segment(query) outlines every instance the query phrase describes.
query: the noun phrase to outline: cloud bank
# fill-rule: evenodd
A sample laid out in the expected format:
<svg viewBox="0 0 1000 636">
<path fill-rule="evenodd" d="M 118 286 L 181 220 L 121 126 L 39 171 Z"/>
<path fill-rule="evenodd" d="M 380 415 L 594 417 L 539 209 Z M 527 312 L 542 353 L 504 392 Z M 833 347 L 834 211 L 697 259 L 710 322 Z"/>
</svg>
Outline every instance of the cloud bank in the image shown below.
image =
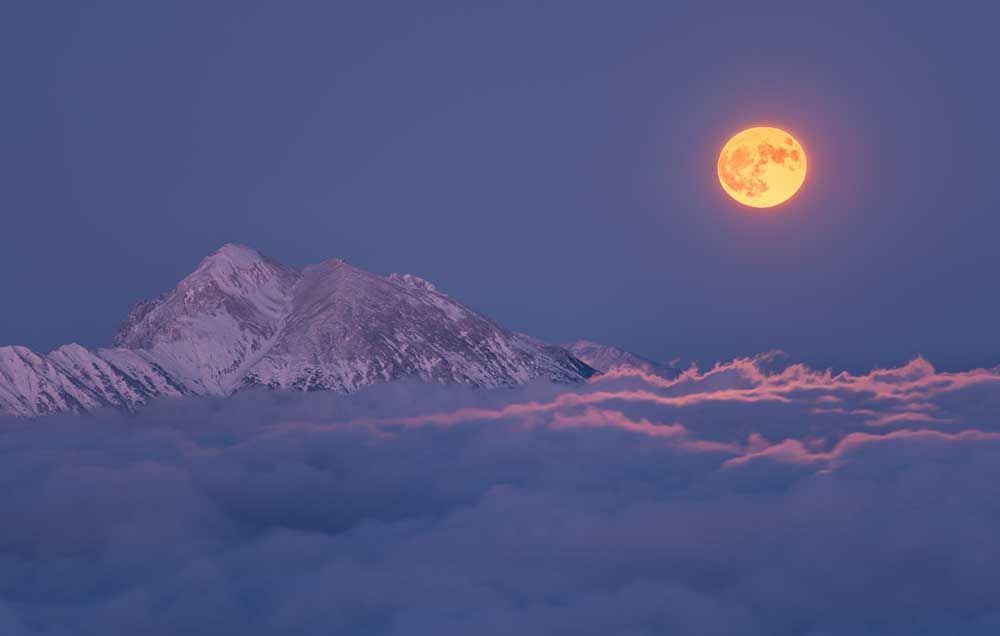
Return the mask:
<svg viewBox="0 0 1000 636">
<path fill-rule="evenodd" d="M 0 634 L 131 634 L 626 635 L 665 634 L 795 636 L 1000 634 L 1000 420 L 1000 375 L 991 370 L 939 374 L 924 360 L 859 376 L 779 366 L 769 357 L 734 362 L 671 380 L 620 369 L 578 388 L 541 383 L 505 392 L 410 384 L 376 386 L 350 396 L 252 391 L 224 401 L 163 400 L 130 417 L 111 412 L 33 420 L 0 420 Z"/>
</svg>

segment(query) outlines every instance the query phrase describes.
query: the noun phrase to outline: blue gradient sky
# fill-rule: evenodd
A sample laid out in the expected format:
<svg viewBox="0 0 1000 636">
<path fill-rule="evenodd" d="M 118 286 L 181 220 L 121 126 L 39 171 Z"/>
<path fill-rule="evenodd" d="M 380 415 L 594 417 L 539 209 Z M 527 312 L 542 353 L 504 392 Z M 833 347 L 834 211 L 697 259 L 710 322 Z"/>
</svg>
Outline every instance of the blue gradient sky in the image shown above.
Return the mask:
<svg viewBox="0 0 1000 636">
<path fill-rule="evenodd" d="M 105 345 L 133 302 L 168 289 L 222 242 L 243 242 L 294 266 L 338 256 L 374 272 L 408 271 L 428 278 L 449 293 L 507 326 L 553 341 L 587 338 L 623 346 L 649 356 L 709 362 L 778 347 L 813 365 L 858 369 L 901 362 L 921 352 L 943 369 L 1000 363 L 1000 298 L 997 283 L 1000 196 L 996 171 L 1000 134 L 994 26 L 1000 16 L 985 3 L 796 3 L 782 4 L 626 2 L 384 2 L 33 2 L 0 10 L 0 216 L 0 342 L 46 350 L 66 342 Z M 728 201 L 718 187 L 713 164 L 726 137 L 752 124 L 778 125 L 796 133 L 809 154 L 810 178 L 793 203 L 770 214 L 755 214 Z"/>
</svg>

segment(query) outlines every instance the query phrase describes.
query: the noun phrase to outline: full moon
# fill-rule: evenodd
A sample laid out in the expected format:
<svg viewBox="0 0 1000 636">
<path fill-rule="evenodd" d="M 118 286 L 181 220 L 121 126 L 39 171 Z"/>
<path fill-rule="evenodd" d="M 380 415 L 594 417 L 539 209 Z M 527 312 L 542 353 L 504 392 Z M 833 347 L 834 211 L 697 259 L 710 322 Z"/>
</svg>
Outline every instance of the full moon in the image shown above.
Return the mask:
<svg viewBox="0 0 1000 636">
<path fill-rule="evenodd" d="M 754 127 L 739 132 L 725 144 L 718 161 L 718 177 L 723 188 L 737 202 L 756 208 L 769 208 L 785 202 L 797 192 L 804 182 L 807 170 L 806 155 L 800 144 L 791 134 L 775 127 Z"/>
</svg>

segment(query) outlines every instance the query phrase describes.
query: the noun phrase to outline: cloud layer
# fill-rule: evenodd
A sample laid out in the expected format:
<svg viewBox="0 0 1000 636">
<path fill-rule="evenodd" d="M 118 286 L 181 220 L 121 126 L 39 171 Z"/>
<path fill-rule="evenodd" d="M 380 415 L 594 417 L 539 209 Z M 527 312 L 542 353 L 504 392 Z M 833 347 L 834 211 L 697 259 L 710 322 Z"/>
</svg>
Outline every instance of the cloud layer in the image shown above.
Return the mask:
<svg viewBox="0 0 1000 636">
<path fill-rule="evenodd" d="M 821 372 L 764 358 L 734 362 L 669 380 L 621 369 L 579 388 L 538 383 L 518 390 L 485 392 L 453 387 L 400 384 L 375 387 L 350 396 L 252 391 L 226 401 L 161 400 L 132 417 L 117 414 L 0 421 L 0 634 L 436 634 L 618 635 L 665 634 L 798 636 L 994 634 L 1000 630 L 1000 496 L 1000 374 L 987 370 L 939 374 L 924 360 L 862 376 Z"/>
</svg>

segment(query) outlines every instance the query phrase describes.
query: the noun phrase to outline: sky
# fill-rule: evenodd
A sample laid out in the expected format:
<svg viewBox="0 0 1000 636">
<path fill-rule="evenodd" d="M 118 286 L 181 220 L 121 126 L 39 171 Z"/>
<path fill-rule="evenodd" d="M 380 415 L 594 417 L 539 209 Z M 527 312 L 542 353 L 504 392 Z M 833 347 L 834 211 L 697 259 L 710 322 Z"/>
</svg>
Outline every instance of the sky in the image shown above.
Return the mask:
<svg viewBox="0 0 1000 636">
<path fill-rule="evenodd" d="M 712 362 L 779 348 L 812 366 L 864 370 L 903 363 L 921 353 L 942 370 L 1000 364 L 1000 294 L 995 293 L 996 236 L 1000 235 L 994 154 L 1000 145 L 993 27 L 1000 15 L 986 3 L 909 3 L 419 2 L 145 2 L 100 1 L 8 3 L 0 10 L 0 298 L 0 344 L 23 344 L 44 352 L 66 342 L 105 346 L 134 302 L 168 290 L 220 244 L 239 241 L 294 267 L 338 257 L 373 272 L 413 272 L 504 325 L 558 343 L 585 337 L 660 358 Z M 727 137 L 756 123 L 780 126 L 797 135 L 809 157 L 810 177 L 792 202 L 768 214 L 755 213 L 728 200 L 718 186 L 714 163 Z"/>
</svg>

